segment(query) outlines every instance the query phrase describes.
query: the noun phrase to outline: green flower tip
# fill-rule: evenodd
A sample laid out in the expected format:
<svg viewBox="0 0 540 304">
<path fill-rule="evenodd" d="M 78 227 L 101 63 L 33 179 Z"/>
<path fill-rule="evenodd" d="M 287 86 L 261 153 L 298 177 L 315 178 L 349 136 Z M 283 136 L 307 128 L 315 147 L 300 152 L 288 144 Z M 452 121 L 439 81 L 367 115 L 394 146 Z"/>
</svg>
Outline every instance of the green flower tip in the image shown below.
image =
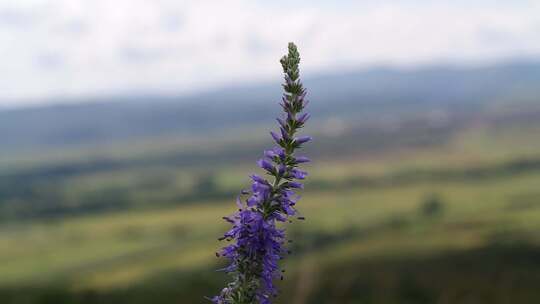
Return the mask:
<svg viewBox="0 0 540 304">
<path fill-rule="evenodd" d="M 299 78 L 299 71 L 300 55 L 298 51 L 297 46 L 291 41 L 288 45 L 288 54 L 282 57 L 280 60 L 284 73 L 288 75 L 293 82 Z"/>
</svg>

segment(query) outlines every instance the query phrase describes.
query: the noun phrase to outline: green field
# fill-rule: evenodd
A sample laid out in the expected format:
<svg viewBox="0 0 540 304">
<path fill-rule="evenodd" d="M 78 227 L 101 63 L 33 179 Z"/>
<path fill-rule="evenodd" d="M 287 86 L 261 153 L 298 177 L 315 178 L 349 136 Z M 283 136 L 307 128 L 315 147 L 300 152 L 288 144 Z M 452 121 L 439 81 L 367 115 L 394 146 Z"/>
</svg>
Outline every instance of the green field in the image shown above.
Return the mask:
<svg viewBox="0 0 540 304">
<path fill-rule="evenodd" d="M 362 137 L 320 135 L 320 143 L 307 152 L 316 161 L 308 167 L 311 174 L 299 208 L 307 221 L 295 221 L 287 226 L 293 239 L 292 254 L 286 261 L 287 274 L 278 303 L 534 303 L 540 301 L 537 285 L 540 281 L 540 180 L 540 123 L 517 120 L 501 124 L 477 123 L 449 130 L 426 132 L 400 130 L 382 142 Z M 268 142 L 240 141 L 233 144 L 225 140 L 216 144 L 207 143 L 158 145 L 159 149 L 118 153 L 115 147 L 83 156 L 76 150 L 61 160 L 53 155 L 42 155 L 30 165 L 19 156 L 3 162 L 0 215 L 3 220 L 0 229 L 0 303 L 204 303 L 203 296 L 217 293 L 227 278 L 224 274 L 214 272 L 224 262 L 213 255 L 222 244 L 216 240 L 228 227 L 220 218 L 233 211 L 235 193 L 248 183 L 247 174 L 255 170 L 254 159 Z"/>
</svg>

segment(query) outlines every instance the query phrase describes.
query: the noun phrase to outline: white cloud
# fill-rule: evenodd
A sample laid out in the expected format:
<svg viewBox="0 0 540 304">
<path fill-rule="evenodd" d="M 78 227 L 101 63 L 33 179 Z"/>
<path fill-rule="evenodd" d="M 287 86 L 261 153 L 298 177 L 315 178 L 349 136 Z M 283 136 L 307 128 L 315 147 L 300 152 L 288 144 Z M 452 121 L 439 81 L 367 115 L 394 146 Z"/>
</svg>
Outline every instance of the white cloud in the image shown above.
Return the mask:
<svg viewBox="0 0 540 304">
<path fill-rule="evenodd" d="M 515 56 L 540 54 L 540 4 L 535 1 L 515 1 L 499 4 L 493 1 L 479 1 L 474 4 L 464 1 L 360 1 L 307 2 L 230 0 L 224 1 L 110 0 L 74 0 L 38 1 L 13 0 L 0 2 L 0 69 L 4 75 L 0 79 L 0 105 L 20 105 L 26 103 L 49 102 L 52 97 L 102 95 L 137 91 L 150 92 L 181 93 L 233 82 L 249 81 L 279 76 L 278 60 L 288 41 L 297 41 L 304 58 L 304 70 L 311 71 L 382 63 L 397 64 L 413 64 L 441 61 L 466 62 L 488 61 Z"/>
</svg>

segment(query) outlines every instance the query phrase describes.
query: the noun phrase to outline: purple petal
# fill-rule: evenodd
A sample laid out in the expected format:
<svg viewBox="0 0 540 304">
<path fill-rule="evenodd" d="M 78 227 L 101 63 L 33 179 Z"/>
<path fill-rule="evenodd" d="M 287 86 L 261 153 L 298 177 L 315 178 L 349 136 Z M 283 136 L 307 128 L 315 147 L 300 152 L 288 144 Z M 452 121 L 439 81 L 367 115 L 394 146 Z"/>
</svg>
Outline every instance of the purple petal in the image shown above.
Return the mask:
<svg viewBox="0 0 540 304">
<path fill-rule="evenodd" d="M 240 198 L 241 197 L 237 197 L 236 203 L 239 209 L 242 209 L 243 208 L 243 204 Z"/>
<path fill-rule="evenodd" d="M 280 144 L 281 140 L 281 137 L 277 134 L 275 132 L 271 131 L 270 133 L 272 137 L 277 144 Z"/>
<path fill-rule="evenodd" d="M 266 159 L 259 159 L 257 162 L 258 166 L 265 170 L 269 172 L 273 172 L 274 170 L 274 166 Z"/>
<path fill-rule="evenodd" d="M 286 166 L 282 164 L 280 164 L 278 170 L 279 175 L 283 175 L 284 174 L 286 170 Z"/>
<path fill-rule="evenodd" d="M 291 172 L 293 177 L 297 179 L 305 179 L 305 178 L 308 174 L 307 172 L 294 168 Z"/>
<path fill-rule="evenodd" d="M 259 201 L 256 197 L 253 196 L 251 197 L 247 200 L 247 205 L 250 207 L 256 206 L 257 205 Z"/>
<path fill-rule="evenodd" d="M 295 142 L 298 144 L 303 144 L 310 141 L 311 139 L 312 141 L 312 137 L 308 136 L 300 136 L 302 137 L 295 138 Z"/>
<path fill-rule="evenodd" d="M 309 113 L 305 113 L 300 116 L 299 117 L 297 120 L 301 123 L 303 124 L 304 123 L 310 118 L 310 114 Z"/>
<path fill-rule="evenodd" d="M 302 184 L 298 182 L 287 182 L 287 186 L 291 188 L 303 189 L 301 188 L 303 188 L 303 184 Z"/>
<path fill-rule="evenodd" d="M 286 122 L 281 118 L 276 118 L 276 119 L 281 127 L 284 128 L 286 126 Z"/>
<path fill-rule="evenodd" d="M 289 138 L 289 136 L 287 132 L 284 128 L 281 127 L 280 129 L 281 135 L 282 138 L 286 140 L 290 139 Z"/>
<path fill-rule="evenodd" d="M 264 153 L 265 157 L 270 158 L 268 159 L 273 159 L 279 155 L 273 150 L 265 150 Z"/>
<path fill-rule="evenodd" d="M 261 177 L 255 174 L 254 174 L 250 176 L 253 181 L 263 184 L 268 184 L 268 181 Z"/>
<path fill-rule="evenodd" d="M 304 156 L 298 156 L 300 157 L 296 157 L 295 162 L 299 164 L 302 163 L 306 163 L 311 161 L 310 159 Z"/>
<path fill-rule="evenodd" d="M 290 111 L 288 112 L 287 113 L 287 118 L 290 122 L 291 121 L 295 120 L 294 117 Z"/>
</svg>

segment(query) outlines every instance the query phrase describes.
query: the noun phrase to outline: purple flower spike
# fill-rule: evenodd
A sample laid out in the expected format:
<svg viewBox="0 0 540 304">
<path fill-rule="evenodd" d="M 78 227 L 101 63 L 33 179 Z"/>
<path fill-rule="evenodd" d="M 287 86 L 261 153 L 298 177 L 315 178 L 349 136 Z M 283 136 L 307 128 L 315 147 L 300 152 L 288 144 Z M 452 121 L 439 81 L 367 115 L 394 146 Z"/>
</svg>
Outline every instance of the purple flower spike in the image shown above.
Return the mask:
<svg viewBox="0 0 540 304">
<path fill-rule="evenodd" d="M 288 55 L 280 60 L 285 75 L 284 92 L 281 104 L 285 115 L 277 119 L 281 135 L 272 131 L 271 135 L 278 146 L 264 152 L 264 157 L 257 162 L 258 166 L 265 170 L 273 179 L 272 183 L 258 175 L 251 175 L 251 191 L 242 190 L 241 194 L 250 196 L 244 200 L 237 198 L 238 211 L 232 215 L 222 218 L 233 226 L 219 239 L 232 242 L 216 254 L 229 260 L 230 264 L 222 270 L 232 275 L 233 279 L 217 296 L 207 299 L 217 304 L 271 304 L 271 300 L 279 294 L 273 280 L 282 277 L 279 262 L 287 254 L 285 230 L 275 226 L 279 222 L 286 222 L 297 214 L 296 205 L 299 198 L 295 191 L 304 187 L 298 180 L 307 178 L 307 172 L 300 170 L 297 166 L 310 160 L 306 157 L 294 155 L 296 149 L 312 139 L 308 136 L 293 137 L 309 118 L 309 114 L 301 113 L 307 103 L 304 99 L 306 93 L 299 79 L 298 67 L 300 59 L 296 46 L 290 42 Z"/>
</svg>

